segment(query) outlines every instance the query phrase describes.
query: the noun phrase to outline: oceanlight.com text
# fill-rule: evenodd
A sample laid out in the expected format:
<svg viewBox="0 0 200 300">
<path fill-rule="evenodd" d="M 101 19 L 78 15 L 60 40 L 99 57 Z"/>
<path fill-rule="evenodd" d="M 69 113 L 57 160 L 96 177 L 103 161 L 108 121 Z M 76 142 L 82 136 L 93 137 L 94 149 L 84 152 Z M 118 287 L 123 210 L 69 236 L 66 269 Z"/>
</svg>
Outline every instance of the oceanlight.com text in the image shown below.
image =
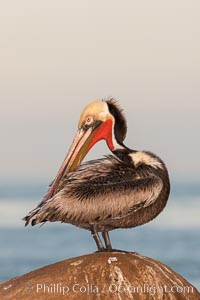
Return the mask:
<svg viewBox="0 0 200 300">
<path fill-rule="evenodd" d="M 182 286 L 176 285 L 168 287 L 167 285 L 160 286 L 152 285 L 145 284 L 140 286 L 136 286 L 124 284 L 118 285 L 114 284 L 99 286 L 92 284 L 78 284 L 78 283 L 71 285 L 65 285 L 61 283 L 55 283 L 49 284 L 39 283 L 34 286 L 29 286 L 29 290 L 35 290 L 39 294 L 56 294 L 65 295 L 70 293 L 83 294 L 88 293 L 86 294 L 108 293 L 108 292 L 113 294 L 117 293 L 124 294 L 130 293 L 135 294 L 141 293 L 145 294 L 154 295 L 157 293 L 161 293 L 166 294 L 170 293 L 175 294 L 186 294 L 193 293 L 193 286 Z"/>
</svg>

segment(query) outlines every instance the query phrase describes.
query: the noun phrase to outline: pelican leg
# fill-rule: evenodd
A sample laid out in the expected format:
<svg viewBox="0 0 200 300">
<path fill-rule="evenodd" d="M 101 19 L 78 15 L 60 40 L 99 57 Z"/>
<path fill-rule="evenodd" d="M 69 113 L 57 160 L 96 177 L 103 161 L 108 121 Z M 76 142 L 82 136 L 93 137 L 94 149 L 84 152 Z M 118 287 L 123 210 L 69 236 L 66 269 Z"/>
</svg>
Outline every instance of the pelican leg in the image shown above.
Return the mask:
<svg viewBox="0 0 200 300">
<path fill-rule="evenodd" d="M 94 239 L 96 243 L 98 250 L 99 251 L 103 251 L 105 250 L 103 246 L 102 242 L 97 231 L 96 230 L 96 226 L 92 225 L 91 228 L 91 232 L 92 236 Z"/>
<path fill-rule="evenodd" d="M 104 231 L 106 232 L 102 232 L 102 235 L 105 242 L 106 248 L 107 250 L 111 250 L 112 248 L 112 246 L 110 240 L 108 231 Z"/>
</svg>

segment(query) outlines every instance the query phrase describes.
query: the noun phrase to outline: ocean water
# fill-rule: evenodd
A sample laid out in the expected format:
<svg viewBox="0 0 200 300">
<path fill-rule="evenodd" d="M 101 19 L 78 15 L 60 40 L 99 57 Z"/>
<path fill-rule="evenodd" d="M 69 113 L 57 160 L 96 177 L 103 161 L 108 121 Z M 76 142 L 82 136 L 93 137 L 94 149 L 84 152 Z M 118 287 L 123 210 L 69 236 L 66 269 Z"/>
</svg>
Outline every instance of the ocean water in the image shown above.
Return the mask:
<svg viewBox="0 0 200 300">
<path fill-rule="evenodd" d="M 44 226 L 24 227 L 24 222 L 20 219 L 39 203 L 37 197 L 18 197 L 16 198 L 0 197 L 0 282 L 7 280 L 13 277 L 18 276 L 43 266 L 72 257 L 83 255 L 96 251 L 96 246 L 88 231 L 80 229 L 68 224 L 54 223 L 46 223 Z M 164 211 L 153 221 L 137 228 L 115 230 L 110 233 L 113 248 L 139 252 L 141 255 L 148 256 L 161 261 L 169 266 L 179 273 L 188 281 L 200 289 L 200 196 L 196 195 L 191 196 L 187 195 L 182 195 L 176 196 L 172 195 L 168 204 Z"/>
</svg>

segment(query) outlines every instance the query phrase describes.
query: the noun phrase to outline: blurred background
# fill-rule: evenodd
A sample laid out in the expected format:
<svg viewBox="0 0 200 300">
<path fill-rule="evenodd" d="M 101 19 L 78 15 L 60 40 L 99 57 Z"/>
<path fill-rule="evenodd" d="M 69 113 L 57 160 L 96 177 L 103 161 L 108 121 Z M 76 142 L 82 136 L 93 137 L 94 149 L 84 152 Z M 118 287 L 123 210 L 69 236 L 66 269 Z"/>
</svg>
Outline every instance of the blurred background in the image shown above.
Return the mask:
<svg viewBox="0 0 200 300">
<path fill-rule="evenodd" d="M 115 0 L 105 1 L 79 0 L 67 1 L 37 0 L 32 2 L 24 0 L 0 2 L 0 162 L 0 282 L 57 261 L 95 251 L 95 245 L 89 233 L 66 224 L 47 224 L 43 227 L 24 228 L 24 223 L 21 219 L 40 202 L 47 189 L 48 184 L 52 181 L 76 133 L 79 116 L 84 106 L 93 100 L 113 96 L 118 100 L 127 118 L 128 132 L 125 143 L 131 148 L 136 149 L 149 150 L 159 155 L 165 162 L 169 170 L 172 188 L 167 208 L 154 221 L 138 228 L 111 232 L 112 242 L 115 248 L 135 251 L 163 262 L 169 265 L 200 289 L 200 164 L 199 160 L 200 146 L 199 134 L 200 124 L 200 20 L 199 16 L 200 2 L 183 0 L 121 1 Z M 86 159 L 100 158 L 109 152 L 104 142 L 100 142 L 91 150 Z"/>
</svg>

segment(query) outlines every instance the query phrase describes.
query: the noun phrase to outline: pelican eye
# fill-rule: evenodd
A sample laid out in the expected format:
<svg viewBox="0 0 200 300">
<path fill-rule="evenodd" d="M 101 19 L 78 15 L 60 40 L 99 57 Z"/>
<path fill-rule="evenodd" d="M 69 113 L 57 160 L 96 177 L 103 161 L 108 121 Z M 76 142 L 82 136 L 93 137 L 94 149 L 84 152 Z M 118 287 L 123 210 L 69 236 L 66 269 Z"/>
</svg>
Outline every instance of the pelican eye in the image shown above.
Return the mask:
<svg viewBox="0 0 200 300">
<path fill-rule="evenodd" d="M 94 120 L 93 116 L 87 116 L 83 122 L 82 124 L 82 128 L 83 130 L 87 130 L 89 127 L 93 126 L 94 122 Z"/>
<path fill-rule="evenodd" d="M 87 126 L 92 124 L 94 120 L 92 116 L 88 116 L 85 121 L 85 124 L 83 124 Z"/>
<path fill-rule="evenodd" d="M 81 128 L 84 130 L 88 130 L 91 126 L 93 130 L 99 126 L 102 122 L 101 120 L 97 120 L 93 118 L 95 117 L 91 116 L 87 116 L 89 117 L 86 117 L 83 123 Z"/>
</svg>

